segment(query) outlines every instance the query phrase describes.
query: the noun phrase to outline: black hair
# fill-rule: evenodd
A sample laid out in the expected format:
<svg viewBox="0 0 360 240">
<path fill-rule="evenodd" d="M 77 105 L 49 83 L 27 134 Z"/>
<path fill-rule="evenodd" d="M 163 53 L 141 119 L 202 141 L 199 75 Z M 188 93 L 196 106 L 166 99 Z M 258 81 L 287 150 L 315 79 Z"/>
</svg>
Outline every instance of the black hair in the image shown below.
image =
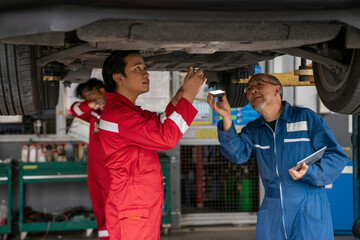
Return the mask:
<svg viewBox="0 0 360 240">
<path fill-rule="evenodd" d="M 281 87 L 281 91 L 280 96 L 282 101 L 283 97 L 283 88 L 281 83 L 279 79 L 276 77 L 270 74 L 262 73 L 257 73 L 259 74 L 254 74 L 249 80 L 249 82 L 253 80 L 253 79 L 260 78 L 266 78 L 268 80 L 272 81 L 275 85 L 279 85 Z"/>
<path fill-rule="evenodd" d="M 76 88 L 75 91 L 75 96 L 81 99 L 85 98 L 82 96 L 84 90 L 91 90 L 95 88 L 97 89 L 104 88 L 104 82 L 95 78 L 90 78 L 87 82 L 79 84 Z"/>
<path fill-rule="evenodd" d="M 139 51 L 113 51 L 106 59 L 103 65 L 102 72 L 103 77 L 105 85 L 105 91 L 108 92 L 115 92 L 116 90 L 116 86 L 117 86 L 115 81 L 113 78 L 113 74 L 119 73 L 126 77 L 125 70 L 127 63 L 125 60 L 126 57 L 132 54 L 139 54 Z"/>
</svg>

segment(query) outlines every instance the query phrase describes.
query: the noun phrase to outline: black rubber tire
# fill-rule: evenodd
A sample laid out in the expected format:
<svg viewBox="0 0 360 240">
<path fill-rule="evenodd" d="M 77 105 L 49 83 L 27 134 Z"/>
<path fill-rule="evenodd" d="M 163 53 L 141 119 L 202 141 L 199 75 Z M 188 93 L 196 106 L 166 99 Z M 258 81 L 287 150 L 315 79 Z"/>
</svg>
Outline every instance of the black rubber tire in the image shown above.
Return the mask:
<svg viewBox="0 0 360 240">
<path fill-rule="evenodd" d="M 40 99 L 41 99 L 39 82 L 36 76 L 36 62 L 34 48 L 29 46 L 8 45 L 0 44 L 0 111 L 0 115 L 28 115 L 36 113 L 40 108 Z"/>
<path fill-rule="evenodd" d="M 335 49 L 327 47 L 318 48 L 318 53 L 322 55 L 334 58 L 341 62 L 349 65 L 347 72 L 336 72 L 327 68 L 323 65 L 315 62 L 313 62 L 313 68 L 315 83 L 319 97 L 327 108 L 331 111 L 344 114 L 356 115 L 360 114 L 360 81 L 359 83 L 360 75 L 360 51 L 358 50 L 346 49 L 348 50 Z"/>
<path fill-rule="evenodd" d="M 42 105 L 41 109 L 54 109 L 56 106 L 58 102 L 59 92 L 59 81 L 43 81 L 42 84 L 42 90 L 43 96 L 42 101 Z"/>
<path fill-rule="evenodd" d="M 226 92 L 226 96 L 229 102 L 229 103 L 232 108 L 243 107 L 247 105 L 248 104 L 248 100 L 246 94 L 244 93 L 244 89 L 245 89 L 247 84 L 242 83 L 238 83 L 232 75 L 233 74 L 226 73 L 222 73 L 220 77 L 218 78 L 222 79 L 218 89 L 225 90 Z"/>
<path fill-rule="evenodd" d="M 353 225 L 352 230 L 353 234 L 356 238 L 360 238 L 360 218 L 356 220 Z"/>
</svg>

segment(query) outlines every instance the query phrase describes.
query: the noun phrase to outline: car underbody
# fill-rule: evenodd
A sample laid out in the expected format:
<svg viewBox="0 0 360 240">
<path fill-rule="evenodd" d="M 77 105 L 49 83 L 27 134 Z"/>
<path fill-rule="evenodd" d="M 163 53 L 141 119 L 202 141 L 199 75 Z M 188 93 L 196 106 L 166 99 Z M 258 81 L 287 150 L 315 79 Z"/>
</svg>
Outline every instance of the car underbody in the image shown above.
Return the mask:
<svg viewBox="0 0 360 240">
<path fill-rule="evenodd" d="M 0 100 L 5 102 L 5 106 L 0 107 L 0 115 L 32 114 L 43 106 L 43 100 L 49 89 L 43 80 L 59 80 L 71 82 L 86 81 L 92 69 L 101 67 L 106 57 L 114 50 L 138 50 L 145 58 L 148 70 L 180 71 L 192 66 L 204 69 L 209 73 L 209 84 L 218 84 L 225 88 L 234 91 L 230 94 L 236 100 L 230 101 L 234 107 L 241 106 L 247 103 L 242 91 L 244 84 L 234 83 L 233 79 L 241 78 L 251 65 L 285 54 L 306 58 L 313 61 L 315 83 L 320 97 L 330 110 L 347 114 L 360 114 L 359 100 L 357 96 L 359 74 L 354 69 L 358 68 L 360 41 L 360 8 L 299 9 L 231 10 L 208 10 L 169 8 L 101 7 L 73 5 L 60 5 L 44 6 L 40 5 L 36 7 L 16 9 L 10 7 L 0 13 L 0 66 L 2 70 L 0 93 Z M 31 85 L 33 90 L 18 94 L 23 88 L 21 84 Z M 11 91 L 15 83 L 17 88 Z M 352 1 L 344 1 L 351 5 Z M 27 106 L 23 104 L 30 101 Z"/>
</svg>

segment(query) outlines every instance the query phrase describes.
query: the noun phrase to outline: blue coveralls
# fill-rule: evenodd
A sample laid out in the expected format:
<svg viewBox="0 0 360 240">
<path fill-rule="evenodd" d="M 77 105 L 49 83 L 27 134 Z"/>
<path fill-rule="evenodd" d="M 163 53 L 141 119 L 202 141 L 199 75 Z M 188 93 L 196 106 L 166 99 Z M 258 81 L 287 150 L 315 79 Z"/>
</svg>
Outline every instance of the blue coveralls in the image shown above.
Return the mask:
<svg viewBox="0 0 360 240">
<path fill-rule="evenodd" d="M 239 164 L 247 162 L 250 157 L 256 158 L 260 174 L 265 190 L 265 196 L 258 214 L 256 234 L 256 240 L 279 240 L 283 239 L 320 240 L 334 239 L 330 208 L 324 186 L 331 183 L 338 177 L 348 161 L 348 157 L 337 142 L 330 129 L 322 118 L 311 110 L 306 108 L 294 107 L 283 100 L 284 109 L 275 126 L 275 133 L 266 123 L 262 116 L 247 124 L 238 135 L 234 126 L 227 131 L 223 131 L 223 121 L 218 123 L 218 137 L 221 144 L 221 151 L 225 157 L 234 162 Z M 313 164 L 308 165 L 308 170 L 305 176 L 298 181 L 294 181 L 289 174 L 289 169 L 295 166 L 297 162 L 325 146 L 327 148 L 321 160 Z"/>
</svg>

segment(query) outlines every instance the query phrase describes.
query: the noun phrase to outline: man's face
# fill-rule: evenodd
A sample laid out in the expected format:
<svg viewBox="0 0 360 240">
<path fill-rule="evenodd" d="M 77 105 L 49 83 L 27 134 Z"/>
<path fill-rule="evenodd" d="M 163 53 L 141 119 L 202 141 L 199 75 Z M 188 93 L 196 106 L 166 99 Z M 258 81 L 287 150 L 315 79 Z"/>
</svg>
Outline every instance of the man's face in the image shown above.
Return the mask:
<svg viewBox="0 0 360 240">
<path fill-rule="evenodd" d="M 139 55 L 137 54 L 131 54 L 124 59 L 127 63 L 127 64 L 125 68 L 125 72 L 126 76 L 122 76 L 122 82 L 120 88 L 122 88 L 128 92 L 138 95 L 145 93 L 149 91 L 150 80 L 149 79 L 149 73 L 146 71 L 146 67 L 144 59 Z"/>
<path fill-rule="evenodd" d="M 95 101 L 94 102 L 99 105 L 99 109 L 102 109 L 105 104 L 105 92 L 104 88 L 96 89 L 98 88 L 94 88 L 90 90 L 89 89 L 85 89 L 82 91 L 82 95 L 85 100 Z"/>
<path fill-rule="evenodd" d="M 261 112 L 268 102 L 272 101 L 276 96 L 276 91 L 277 91 L 276 87 L 279 86 L 271 80 L 263 77 L 257 77 L 259 78 L 252 79 L 248 84 L 246 88 L 246 91 L 247 97 L 251 107 L 256 110 L 256 111 Z"/>
</svg>

